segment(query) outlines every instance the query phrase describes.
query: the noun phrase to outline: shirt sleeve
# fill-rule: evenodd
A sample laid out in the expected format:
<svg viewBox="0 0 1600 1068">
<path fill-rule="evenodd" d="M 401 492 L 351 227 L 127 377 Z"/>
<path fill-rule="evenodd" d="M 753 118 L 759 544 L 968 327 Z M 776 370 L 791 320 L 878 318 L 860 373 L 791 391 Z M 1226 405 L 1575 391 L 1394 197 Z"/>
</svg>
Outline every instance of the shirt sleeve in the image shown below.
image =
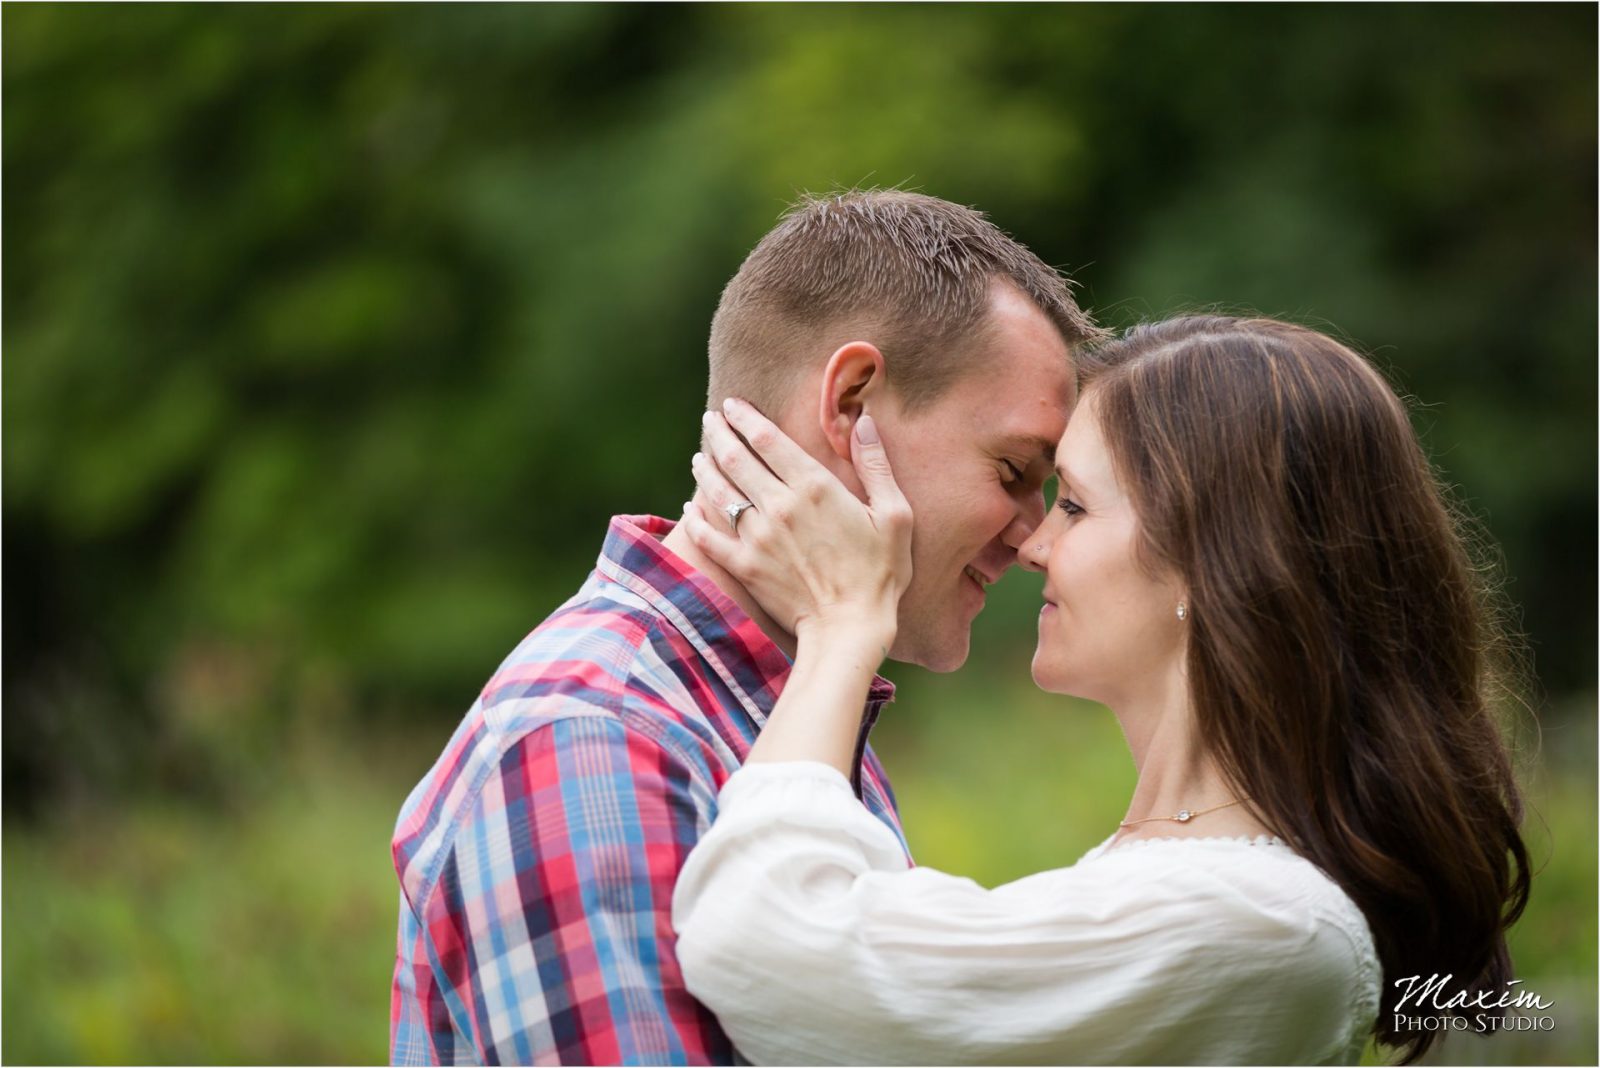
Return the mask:
<svg viewBox="0 0 1600 1068">
<path fill-rule="evenodd" d="M 714 788 L 705 774 L 668 753 L 660 744 L 606 715 L 557 720 L 531 733 L 509 749 L 482 789 L 475 808 L 447 854 L 422 924 L 433 1014 L 449 1014 L 452 1032 L 439 1041 L 428 1058 L 439 1064 L 471 1058 L 482 1063 L 693 1064 L 727 1062 L 732 1050 L 712 1015 L 689 996 L 678 968 L 670 919 L 671 890 L 684 858 L 714 813 Z"/>
<path fill-rule="evenodd" d="M 740 1052 L 756 1064 L 1067 1063 L 1313 1062 L 1344 1057 L 1350 1036 L 1351 949 L 1297 907 L 1261 907 L 1236 877 L 1198 871 L 1154 872 L 1149 849 L 1036 875 L 993 889 L 927 868 L 907 869 L 891 833 L 856 804 L 843 777 L 823 764 L 752 764 L 731 776 L 720 795 L 718 819 L 685 865 L 674 902 L 679 956 L 691 991 L 715 1012 Z"/>
</svg>

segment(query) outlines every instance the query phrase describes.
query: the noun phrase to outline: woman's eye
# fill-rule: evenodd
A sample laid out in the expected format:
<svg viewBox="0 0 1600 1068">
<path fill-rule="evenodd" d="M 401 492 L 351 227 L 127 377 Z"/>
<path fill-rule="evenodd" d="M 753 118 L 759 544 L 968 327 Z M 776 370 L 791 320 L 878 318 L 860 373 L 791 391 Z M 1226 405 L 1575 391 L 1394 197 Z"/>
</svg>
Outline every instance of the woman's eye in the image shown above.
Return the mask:
<svg viewBox="0 0 1600 1068">
<path fill-rule="evenodd" d="M 1069 517 L 1082 514 L 1083 508 L 1065 495 L 1061 495 L 1057 499 L 1056 505 Z"/>
</svg>

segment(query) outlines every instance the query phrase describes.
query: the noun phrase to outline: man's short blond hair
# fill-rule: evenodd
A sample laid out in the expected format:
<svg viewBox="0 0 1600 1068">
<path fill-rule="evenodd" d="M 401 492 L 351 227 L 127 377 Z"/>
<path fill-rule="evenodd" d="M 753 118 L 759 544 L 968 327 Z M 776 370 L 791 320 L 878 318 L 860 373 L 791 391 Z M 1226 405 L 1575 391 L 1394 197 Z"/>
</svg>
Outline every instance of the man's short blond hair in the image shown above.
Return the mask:
<svg viewBox="0 0 1600 1068">
<path fill-rule="evenodd" d="M 710 407 L 732 394 L 771 412 L 782 405 L 805 373 L 847 340 L 870 341 L 884 353 L 888 385 L 909 410 L 930 403 L 968 372 L 978 372 L 970 353 L 987 325 L 993 283 L 1007 282 L 1031 300 L 1052 322 L 1070 347 L 1105 335 L 1075 303 L 1065 278 L 976 210 L 925 195 L 898 190 L 855 190 L 803 197 L 756 246 L 723 291 L 709 337 Z"/>
</svg>

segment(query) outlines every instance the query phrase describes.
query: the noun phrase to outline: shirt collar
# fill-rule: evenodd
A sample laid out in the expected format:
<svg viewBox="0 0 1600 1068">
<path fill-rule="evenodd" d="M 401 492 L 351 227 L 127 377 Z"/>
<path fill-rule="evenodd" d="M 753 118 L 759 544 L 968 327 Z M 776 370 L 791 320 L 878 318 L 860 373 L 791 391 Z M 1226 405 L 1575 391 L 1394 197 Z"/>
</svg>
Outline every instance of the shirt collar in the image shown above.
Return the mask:
<svg viewBox="0 0 1600 1068">
<path fill-rule="evenodd" d="M 675 522 L 651 515 L 622 516 L 612 517 L 597 566 L 601 575 L 630 589 L 670 620 L 699 651 L 734 691 L 741 694 L 757 722 L 764 725 L 792 667 L 792 661 L 733 600 L 704 575 L 662 545 L 660 540 L 676 526 Z M 875 676 L 869 689 L 867 704 L 869 722 L 894 697 L 894 684 L 881 676 Z"/>
</svg>

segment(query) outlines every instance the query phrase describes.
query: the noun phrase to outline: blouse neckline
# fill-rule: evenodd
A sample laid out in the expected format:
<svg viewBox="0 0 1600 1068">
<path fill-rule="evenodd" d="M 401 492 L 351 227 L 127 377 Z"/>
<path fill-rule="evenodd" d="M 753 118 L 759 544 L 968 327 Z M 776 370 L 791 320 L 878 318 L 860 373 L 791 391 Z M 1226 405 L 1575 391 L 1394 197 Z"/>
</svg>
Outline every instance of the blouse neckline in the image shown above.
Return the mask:
<svg viewBox="0 0 1600 1068">
<path fill-rule="evenodd" d="M 1207 843 L 1242 844 L 1254 847 L 1278 847 L 1289 849 L 1288 843 L 1278 836 L 1269 834 L 1226 836 L 1166 836 L 1132 839 L 1112 847 L 1114 834 L 1090 851 L 1089 857 L 1095 858 L 1107 855 L 1111 852 L 1168 843 Z"/>
</svg>

